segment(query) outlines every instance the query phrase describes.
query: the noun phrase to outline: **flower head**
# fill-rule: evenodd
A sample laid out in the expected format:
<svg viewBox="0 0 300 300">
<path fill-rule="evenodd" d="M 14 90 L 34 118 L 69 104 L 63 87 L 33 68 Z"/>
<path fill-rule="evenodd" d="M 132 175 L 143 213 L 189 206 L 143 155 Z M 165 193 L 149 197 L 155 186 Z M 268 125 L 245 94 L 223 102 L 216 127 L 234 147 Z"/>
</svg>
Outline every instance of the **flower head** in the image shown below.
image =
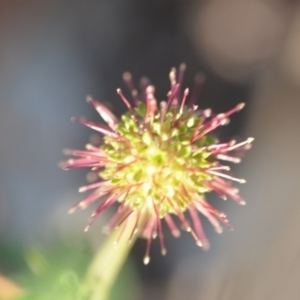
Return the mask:
<svg viewBox="0 0 300 300">
<path fill-rule="evenodd" d="M 238 189 L 231 185 L 232 180 L 243 184 L 245 180 L 236 178 L 226 173 L 231 168 L 220 161 L 237 163 L 241 160 L 233 154 L 237 151 L 249 149 L 253 138 L 237 143 L 233 140 L 221 143 L 210 133 L 217 127 L 228 124 L 228 117 L 244 107 L 244 103 L 239 104 L 227 112 L 215 115 L 208 109 L 201 111 L 194 104 L 199 88 L 198 84 L 188 100 L 189 90 L 181 91 L 185 65 L 181 64 L 177 77 L 175 68 L 170 71 L 171 87 L 166 100 L 158 103 L 155 97 L 155 88 L 146 80 L 142 79 L 142 89 L 140 95 L 135 88 L 130 73 L 125 73 L 123 77 L 128 86 L 134 101 L 133 106 L 119 88 L 117 92 L 128 110 L 119 120 L 108 108 L 91 97 L 87 97 L 87 101 L 95 107 L 107 126 L 89 121 L 72 118 L 72 120 L 95 130 L 104 136 L 104 143 L 100 148 L 87 143 L 86 150 L 66 149 L 66 154 L 78 157 L 62 163 L 64 169 L 87 167 L 97 172 L 101 181 L 80 188 L 79 192 L 94 191 L 70 209 L 70 214 L 78 208 L 85 208 L 97 200 L 101 201 L 98 207 L 91 216 L 87 230 L 100 214 L 114 203 L 119 203 L 118 209 L 105 229 L 106 233 L 119 226 L 127 226 L 130 220 L 134 220 L 130 239 L 137 233 L 148 240 L 144 262 L 148 263 L 150 259 L 150 248 L 152 239 L 158 236 L 160 241 L 162 254 L 166 254 L 166 250 L 162 228 L 162 220 L 165 221 L 174 236 L 179 236 L 180 232 L 173 219 L 174 216 L 178 218 L 185 230 L 190 232 L 198 245 L 208 249 L 209 244 L 202 227 L 199 212 L 208 219 L 218 233 L 222 232 L 221 222 L 230 228 L 226 215 L 212 207 L 204 197 L 207 192 L 214 191 L 224 200 L 229 197 L 241 204 L 245 203 L 238 194 Z M 203 79 L 198 77 L 198 83 Z"/>
</svg>

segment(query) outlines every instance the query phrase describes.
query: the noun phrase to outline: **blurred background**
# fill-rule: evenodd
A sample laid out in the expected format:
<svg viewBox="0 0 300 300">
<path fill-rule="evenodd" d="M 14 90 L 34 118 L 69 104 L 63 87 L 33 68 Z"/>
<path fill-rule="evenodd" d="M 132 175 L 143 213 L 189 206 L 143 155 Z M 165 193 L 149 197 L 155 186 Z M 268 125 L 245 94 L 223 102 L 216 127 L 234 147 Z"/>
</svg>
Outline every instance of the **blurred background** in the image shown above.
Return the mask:
<svg viewBox="0 0 300 300">
<path fill-rule="evenodd" d="M 90 130 L 70 122 L 70 116 L 85 116 L 96 121 L 99 117 L 84 99 L 88 93 L 112 107 L 119 116 L 126 110 L 116 94 L 116 87 L 124 88 L 121 75 L 125 71 L 131 71 L 137 84 L 141 76 L 147 75 L 156 87 L 158 99 L 163 99 L 169 87 L 168 74 L 171 68 L 185 61 L 187 69 L 184 85 L 192 87 L 194 74 L 201 70 L 206 76 L 206 82 L 198 102 L 201 108 L 209 107 L 218 112 L 225 111 L 240 102 L 247 102 L 246 109 L 232 117 L 231 123 L 222 131 L 221 138 L 236 137 L 241 140 L 251 136 L 255 136 L 254 148 L 247 153 L 242 164 L 234 167 L 235 174 L 248 180 L 247 184 L 241 187 L 241 194 L 247 201 L 246 207 L 240 207 L 232 202 L 222 203 L 212 194 L 208 199 L 218 208 L 226 212 L 235 230 L 218 236 L 203 219 L 211 245 L 210 251 L 205 252 L 196 247 L 187 233 L 177 240 L 166 234 L 168 256 L 161 257 L 158 242 L 153 245 L 150 266 L 141 264 L 145 248 L 144 240 L 137 241 L 113 299 L 201 299 L 205 300 L 276 299 L 299 299 L 300 245 L 298 230 L 300 226 L 299 176 L 300 130 L 300 6 L 297 0 L 154 0 L 150 1 L 132 0 L 48 1 L 26 0 L 8 1 L 0 0 L 0 273 L 9 276 L 26 288 L 33 286 L 41 295 L 49 282 L 69 282 L 71 287 L 79 280 L 93 254 L 104 238 L 101 229 L 110 216 L 104 214 L 87 234 L 83 232 L 87 219 L 93 208 L 67 216 L 67 209 L 80 199 L 78 187 L 85 184 L 86 170 L 64 172 L 58 168 L 58 162 L 64 159 L 62 149 L 66 147 L 81 149 L 90 139 L 97 139 Z M 75 299 L 60 296 L 56 299 Z"/>
</svg>

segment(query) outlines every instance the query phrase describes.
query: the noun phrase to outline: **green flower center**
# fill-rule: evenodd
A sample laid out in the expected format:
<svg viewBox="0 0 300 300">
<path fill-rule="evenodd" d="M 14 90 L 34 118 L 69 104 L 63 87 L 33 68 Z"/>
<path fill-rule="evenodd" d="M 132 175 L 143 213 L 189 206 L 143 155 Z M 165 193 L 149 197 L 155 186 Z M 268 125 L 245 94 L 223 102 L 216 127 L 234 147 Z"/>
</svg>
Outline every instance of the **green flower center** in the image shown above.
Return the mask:
<svg viewBox="0 0 300 300">
<path fill-rule="evenodd" d="M 123 115 L 120 122 L 117 126 L 117 130 L 122 138 L 118 139 L 105 137 L 105 143 L 101 148 L 106 154 L 109 161 L 100 175 L 104 180 L 109 180 L 119 196 L 119 202 L 125 201 L 125 204 L 133 209 L 155 213 L 155 206 L 161 218 L 167 213 L 175 213 L 174 209 L 185 211 L 193 199 L 194 194 L 201 195 L 211 190 L 203 186 L 203 181 L 210 181 L 214 176 L 206 172 L 207 168 L 214 166 L 216 162 L 204 148 L 215 143 L 216 139 L 209 135 L 205 135 L 197 141 L 193 141 L 194 132 L 202 117 L 184 108 L 180 114 L 177 109 L 169 109 L 162 118 L 161 112 L 154 114 L 145 124 L 146 106 L 141 102 L 135 110 L 135 116 L 130 112 Z M 172 206 L 168 199 L 172 199 Z"/>
</svg>

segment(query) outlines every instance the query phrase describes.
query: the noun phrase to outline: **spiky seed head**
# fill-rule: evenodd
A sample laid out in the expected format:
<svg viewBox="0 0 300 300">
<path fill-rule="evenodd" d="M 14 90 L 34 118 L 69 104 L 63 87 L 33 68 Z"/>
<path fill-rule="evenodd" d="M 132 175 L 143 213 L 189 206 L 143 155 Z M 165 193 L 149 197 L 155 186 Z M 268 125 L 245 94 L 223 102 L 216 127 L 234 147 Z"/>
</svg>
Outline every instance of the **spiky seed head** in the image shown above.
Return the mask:
<svg viewBox="0 0 300 300">
<path fill-rule="evenodd" d="M 214 190 L 224 201 L 228 196 L 240 204 L 246 204 L 238 194 L 238 190 L 231 185 L 232 180 L 244 184 L 244 179 L 235 178 L 228 174 L 230 167 L 219 161 L 238 163 L 241 159 L 235 156 L 236 151 L 247 150 L 254 139 L 252 137 L 238 144 L 233 140 L 221 143 L 210 133 L 218 127 L 228 124 L 230 115 L 242 109 L 245 104 L 241 103 L 225 113 L 213 115 L 210 109 L 200 110 L 194 105 L 203 80 L 195 80 L 196 86 L 188 100 L 189 89 L 181 92 L 183 76 L 186 67 L 182 63 L 177 76 L 177 70 L 173 67 L 169 75 L 171 84 L 167 99 L 158 105 L 154 94 L 156 89 L 144 77 L 141 81 L 142 90 L 139 96 L 133 82 L 131 74 L 127 72 L 123 74 L 123 78 L 129 89 L 134 101 L 133 106 L 120 89 L 116 90 L 128 110 L 119 120 L 110 110 L 89 95 L 86 100 L 93 105 L 108 126 L 89 121 L 72 118 L 72 120 L 87 126 L 104 135 L 104 144 L 99 148 L 88 143 L 85 150 L 65 149 L 65 154 L 77 156 L 77 159 L 70 159 L 60 165 L 65 169 L 83 167 L 88 167 L 98 174 L 101 181 L 80 188 L 79 192 L 94 191 L 70 209 L 71 214 L 79 207 L 83 208 L 105 196 L 92 216 L 86 231 L 100 214 L 113 203 L 118 202 L 120 206 L 110 222 L 104 229 L 106 233 L 119 226 L 126 226 L 129 220 L 135 220 L 129 242 L 136 233 L 147 239 L 147 245 L 144 263 L 148 264 L 150 260 L 150 248 L 152 239 L 158 236 L 161 244 L 162 254 L 166 255 L 166 250 L 162 228 L 162 220 L 165 221 L 174 236 L 178 237 L 180 232 L 172 217 L 177 217 L 185 230 L 191 233 L 197 245 L 207 249 L 209 244 L 202 227 L 199 213 L 203 214 L 211 223 L 219 234 L 223 231 L 220 222 L 231 228 L 225 214 L 214 209 L 206 200 L 205 194 Z M 187 212 L 190 216 L 191 222 L 187 218 Z"/>
</svg>

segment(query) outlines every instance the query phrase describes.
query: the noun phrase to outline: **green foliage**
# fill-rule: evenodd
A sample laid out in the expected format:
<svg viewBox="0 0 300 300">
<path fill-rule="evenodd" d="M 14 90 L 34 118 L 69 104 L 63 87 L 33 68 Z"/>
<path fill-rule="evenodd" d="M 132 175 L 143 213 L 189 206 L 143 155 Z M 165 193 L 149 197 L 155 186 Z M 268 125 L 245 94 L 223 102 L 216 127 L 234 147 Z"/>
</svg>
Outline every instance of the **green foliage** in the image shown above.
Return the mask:
<svg viewBox="0 0 300 300">
<path fill-rule="evenodd" d="M 66 241 L 55 243 L 47 247 L 31 247 L 24 249 L 18 246 L 10 244 L 0 246 L 1 253 L 0 258 L 2 269 L 16 282 L 26 291 L 26 295 L 18 299 L 21 300 L 82 300 L 78 295 L 79 287 L 85 276 L 87 267 L 92 259 L 93 254 L 84 241 Z M 125 266 L 112 290 L 112 294 L 108 300 L 130 300 L 139 291 L 136 287 L 137 276 L 131 263 L 129 261 Z"/>
<path fill-rule="evenodd" d="M 85 244 L 72 241 L 67 242 L 69 243 L 59 243 L 47 248 L 30 247 L 24 251 L 24 255 L 28 268 L 19 274 L 18 279 L 19 283 L 27 292 L 26 296 L 20 300 L 51 300 L 55 299 L 70 300 L 80 300 L 77 295 L 79 284 L 85 273 L 85 270 L 90 260 L 91 252 Z"/>
</svg>

